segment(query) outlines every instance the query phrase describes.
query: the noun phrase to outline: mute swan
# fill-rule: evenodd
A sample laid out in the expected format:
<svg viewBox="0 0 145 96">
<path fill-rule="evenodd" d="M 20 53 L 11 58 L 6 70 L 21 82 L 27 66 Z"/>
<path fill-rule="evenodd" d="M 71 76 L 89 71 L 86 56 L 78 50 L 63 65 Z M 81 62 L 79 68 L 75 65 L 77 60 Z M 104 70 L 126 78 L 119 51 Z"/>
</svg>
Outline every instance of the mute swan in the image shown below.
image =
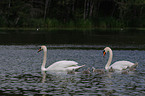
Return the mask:
<svg viewBox="0 0 145 96">
<path fill-rule="evenodd" d="M 112 68 L 112 69 L 121 71 L 122 70 L 129 68 L 134 67 L 138 65 L 137 63 L 133 63 L 129 61 L 118 61 L 114 63 L 110 66 L 112 60 L 113 54 L 112 50 L 110 49 L 112 48 L 106 47 L 103 52 L 103 56 L 105 56 L 105 55 L 109 50 L 109 58 L 107 63 L 105 67 L 106 70 L 108 70 Z"/>
<path fill-rule="evenodd" d="M 79 66 L 77 65 L 78 63 L 74 61 L 68 61 L 66 60 L 58 61 L 54 63 L 47 68 L 45 68 L 47 54 L 47 50 L 46 46 L 41 46 L 39 50 L 38 51 L 39 53 L 42 49 L 44 51 L 43 64 L 42 62 L 41 70 L 44 71 L 69 71 L 78 69 L 84 66 L 86 65 Z"/>
</svg>

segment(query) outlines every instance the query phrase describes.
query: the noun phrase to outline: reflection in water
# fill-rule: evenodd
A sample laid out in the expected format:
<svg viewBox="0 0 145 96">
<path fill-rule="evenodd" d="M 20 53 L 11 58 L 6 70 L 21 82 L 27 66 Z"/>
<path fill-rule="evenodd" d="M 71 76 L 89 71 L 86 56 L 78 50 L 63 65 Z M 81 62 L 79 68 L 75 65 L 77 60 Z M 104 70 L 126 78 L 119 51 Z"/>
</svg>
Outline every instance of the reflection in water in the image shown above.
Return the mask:
<svg viewBox="0 0 145 96">
<path fill-rule="evenodd" d="M 45 71 L 42 71 L 42 83 L 45 83 L 46 78 L 46 74 Z"/>
<path fill-rule="evenodd" d="M 47 84 L 47 87 L 45 91 L 41 93 L 43 93 L 47 94 L 48 90 L 52 90 L 48 92 L 50 93 L 48 94 L 59 95 L 95 95 L 131 95 L 130 91 L 135 91 L 137 87 L 141 87 L 142 86 L 138 86 L 137 81 L 133 77 L 137 75 L 137 72 L 134 72 L 134 74 L 123 75 L 119 73 L 115 73 L 109 72 L 100 75 L 95 73 L 91 73 L 90 75 L 82 74 L 82 73 L 70 75 L 71 74 L 60 74 L 60 73 L 56 75 L 56 74 L 51 75 L 44 72 L 43 77 L 42 83 Z M 143 94 L 138 92 L 137 92 L 136 94 Z M 50 85 L 48 85 L 49 82 Z M 58 92 L 60 93 L 55 93 Z M 130 77 L 131 75 L 131 79 Z M 128 89 L 129 87 L 129 91 Z M 47 82 L 44 82 L 45 81 Z"/>
<path fill-rule="evenodd" d="M 134 30 L 125 30 L 121 31 L 115 30 L 85 30 L 81 31 L 77 30 L 57 30 L 59 31 L 54 30 L 56 31 L 4 31 L 0 31 L 0 44 L 37 44 L 73 44 L 90 45 L 104 45 L 108 44 L 115 45 L 123 45 L 121 46 L 128 45 L 137 45 L 144 44 L 145 42 L 144 35 L 145 35 L 144 31 Z"/>
</svg>

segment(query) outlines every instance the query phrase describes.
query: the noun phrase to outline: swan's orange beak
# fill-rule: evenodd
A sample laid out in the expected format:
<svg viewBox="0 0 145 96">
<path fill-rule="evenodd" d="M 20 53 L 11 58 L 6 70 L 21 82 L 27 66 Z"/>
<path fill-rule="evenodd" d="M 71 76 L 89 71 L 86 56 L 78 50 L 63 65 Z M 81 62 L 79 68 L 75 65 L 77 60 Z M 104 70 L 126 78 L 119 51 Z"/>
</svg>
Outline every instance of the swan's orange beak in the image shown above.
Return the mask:
<svg viewBox="0 0 145 96">
<path fill-rule="evenodd" d="M 105 56 L 106 52 L 104 50 L 103 52 L 103 56 Z"/>
<path fill-rule="evenodd" d="M 41 51 L 41 47 L 38 51 L 39 53 Z"/>
</svg>

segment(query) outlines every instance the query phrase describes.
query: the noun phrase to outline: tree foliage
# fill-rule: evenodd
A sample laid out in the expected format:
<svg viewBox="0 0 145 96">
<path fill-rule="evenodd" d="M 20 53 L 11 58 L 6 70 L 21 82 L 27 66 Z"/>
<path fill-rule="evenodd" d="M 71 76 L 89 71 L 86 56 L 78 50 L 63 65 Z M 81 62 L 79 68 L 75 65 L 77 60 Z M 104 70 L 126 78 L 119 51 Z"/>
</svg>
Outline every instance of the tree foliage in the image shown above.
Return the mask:
<svg viewBox="0 0 145 96">
<path fill-rule="evenodd" d="M 101 27 L 105 28 L 116 27 L 144 27 L 145 25 L 144 20 L 145 22 L 145 0 L 0 0 L 0 27 L 42 27 L 46 28 L 53 27 Z"/>
</svg>

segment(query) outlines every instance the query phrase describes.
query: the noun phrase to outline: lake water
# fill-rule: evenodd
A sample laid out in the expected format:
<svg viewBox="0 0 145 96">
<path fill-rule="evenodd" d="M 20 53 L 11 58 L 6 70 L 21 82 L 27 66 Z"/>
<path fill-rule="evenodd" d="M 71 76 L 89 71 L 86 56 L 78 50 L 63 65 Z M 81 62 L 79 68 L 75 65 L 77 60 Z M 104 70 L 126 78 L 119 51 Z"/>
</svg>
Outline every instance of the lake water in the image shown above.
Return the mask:
<svg viewBox="0 0 145 96">
<path fill-rule="evenodd" d="M 145 40 L 144 38 L 145 34 L 142 32 L 137 32 L 133 31 L 129 31 L 126 35 L 124 31 L 115 33 L 114 31 L 109 33 L 105 31 L 105 32 L 101 33 L 100 31 L 95 33 L 95 31 L 86 32 L 82 32 L 75 31 L 70 33 L 66 31 L 62 32 L 62 34 L 58 32 L 53 33 L 53 32 L 48 33 L 44 32 L 40 33 L 36 32 L 30 32 L 28 35 L 24 32 L 20 32 L 21 34 L 12 31 L 6 32 L 1 32 L 0 37 L 0 57 L 1 55 L 0 62 L 0 95 L 3 96 L 8 95 L 12 95 L 16 96 L 18 95 L 35 96 L 33 95 L 40 96 L 59 95 L 70 96 L 89 96 L 87 95 L 96 96 L 96 95 L 103 96 L 144 96 L 145 94 L 145 44 L 144 46 Z M 62 60 L 72 60 L 76 61 L 81 65 L 87 65 L 78 71 L 80 72 L 89 68 L 95 67 L 96 68 L 103 69 L 106 64 L 108 57 L 108 53 L 104 58 L 102 52 L 105 46 L 111 46 L 114 55 L 112 63 L 119 60 L 126 60 L 139 63 L 137 70 L 128 74 L 112 73 L 108 73 L 100 75 L 96 73 L 91 73 L 90 75 L 80 74 L 82 73 L 74 74 L 60 74 L 62 73 L 57 74 L 46 72 L 48 73 L 42 73 L 40 68 L 42 62 L 43 52 L 37 53 L 38 49 L 43 44 L 47 45 L 48 51 L 47 62 L 46 67 L 57 61 Z"/>
</svg>

